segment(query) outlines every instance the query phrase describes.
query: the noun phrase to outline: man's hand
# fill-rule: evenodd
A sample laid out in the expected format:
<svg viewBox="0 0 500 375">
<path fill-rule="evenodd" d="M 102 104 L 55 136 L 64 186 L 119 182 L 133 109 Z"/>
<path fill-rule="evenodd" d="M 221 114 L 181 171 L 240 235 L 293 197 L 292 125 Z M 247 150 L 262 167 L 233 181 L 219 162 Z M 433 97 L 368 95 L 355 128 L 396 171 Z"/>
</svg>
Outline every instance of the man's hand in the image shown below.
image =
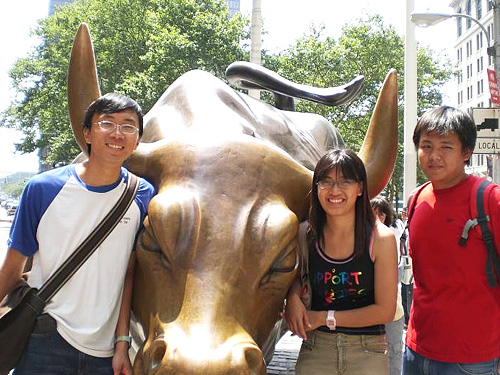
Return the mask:
<svg viewBox="0 0 500 375">
<path fill-rule="evenodd" d="M 287 300 L 285 312 L 285 315 L 288 327 L 292 332 L 300 337 L 304 340 L 307 340 L 306 332 L 311 330 L 309 321 L 308 312 L 305 307 L 300 298 L 297 294 L 291 294 Z"/>
</svg>

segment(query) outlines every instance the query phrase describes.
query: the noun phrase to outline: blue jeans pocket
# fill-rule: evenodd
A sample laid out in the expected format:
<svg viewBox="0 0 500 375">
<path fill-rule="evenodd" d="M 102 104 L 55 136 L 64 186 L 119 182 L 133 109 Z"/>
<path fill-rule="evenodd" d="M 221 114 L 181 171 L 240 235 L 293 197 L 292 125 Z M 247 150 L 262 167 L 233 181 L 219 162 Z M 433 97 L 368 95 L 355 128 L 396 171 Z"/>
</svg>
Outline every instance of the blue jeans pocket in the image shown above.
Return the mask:
<svg viewBox="0 0 500 375">
<path fill-rule="evenodd" d="M 483 362 L 468 364 L 457 364 L 457 365 L 463 375 L 496 375 L 497 371 L 498 359 L 496 359 L 491 361 Z"/>
</svg>

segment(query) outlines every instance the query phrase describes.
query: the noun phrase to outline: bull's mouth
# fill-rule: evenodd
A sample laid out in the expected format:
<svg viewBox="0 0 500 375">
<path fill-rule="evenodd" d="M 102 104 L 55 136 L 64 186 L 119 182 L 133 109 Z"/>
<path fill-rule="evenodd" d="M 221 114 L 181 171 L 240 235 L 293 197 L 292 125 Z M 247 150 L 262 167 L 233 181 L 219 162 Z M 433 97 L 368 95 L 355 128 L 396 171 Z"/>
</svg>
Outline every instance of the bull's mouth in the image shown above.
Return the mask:
<svg viewBox="0 0 500 375">
<path fill-rule="evenodd" d="M 162 334 L 155 338 L 137 358 L 134 367 L 134 373 L 139 374 L 197 375 L 266 375 L 266 365 L 261 351 L 253 341 L 240 341 L 235 343 L 230 339 L 216 347 L 203 347 L 204 338 L 190 336 L 189 341 L 181 344 L 171 340 L 175 336 L 171 334 L 167 336 L 170 343 L 166 342 L 166 336 Z"/>
</svg>

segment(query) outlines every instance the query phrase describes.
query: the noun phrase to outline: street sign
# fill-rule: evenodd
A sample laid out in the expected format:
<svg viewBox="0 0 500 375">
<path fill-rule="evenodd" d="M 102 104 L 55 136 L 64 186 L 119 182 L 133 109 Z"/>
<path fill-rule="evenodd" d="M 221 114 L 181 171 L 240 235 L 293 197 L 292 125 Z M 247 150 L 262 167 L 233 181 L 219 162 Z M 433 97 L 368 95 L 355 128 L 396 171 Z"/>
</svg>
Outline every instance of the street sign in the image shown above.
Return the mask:
<svg viewBox="0 0 500 375">
<path fill-rule="evenodd" d="M 497 78 L 496 73 L 494 70 L 487 68 L 487 72 L 489 85 L 491 101 L 492 104 L 495 104 L 500 105 L 500 94 L 499 92 Z"/>
<path fill-rule="evenodd" d="M 472 108 L 472 113 L 474 121 L 477 127 L 477 139 L 474 153 L 479 154 L 500 154 L 500 131 L 499 126 L 500 112 L 500 108 Z"/>
</svg>

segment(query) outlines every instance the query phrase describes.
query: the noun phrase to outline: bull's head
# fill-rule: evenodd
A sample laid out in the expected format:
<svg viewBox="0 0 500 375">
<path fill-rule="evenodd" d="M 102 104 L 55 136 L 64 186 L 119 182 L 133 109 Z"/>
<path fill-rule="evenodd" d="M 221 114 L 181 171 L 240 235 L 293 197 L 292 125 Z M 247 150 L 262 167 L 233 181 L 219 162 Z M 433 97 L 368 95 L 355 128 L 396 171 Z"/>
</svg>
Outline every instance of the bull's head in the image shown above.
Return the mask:
<svg viewBox="0 0 500 375">
<path fill-rule="evenodd" d="M 312 172 L 303 165 L 307 158 L 312 165 L 322 154 L 320 144 L 331 145 L 336 139 L 332 126 L 322 118 L 283 112 L 238 93 L 208 73 L 195 71 L 182 76 L 166 92 L 145 118 L 145 128 L 142 142 L 126 164 L 131 171 L 151 181 L 158 191 L 150 203 L 148 216 L 137 246 L 138 263 L 134 289 L 134 313 L 144 328 L 145 341 L 136 358 L 134 368 L 135 374 L 266 374 L 262 350 L 281 311 L 286 292 L 296 273 L 298 255 L 297 234 L 299 222 L 306 218 Z M 397 92 L 395 72 L 390 72 L 381 93 L 360 155 L 367 165 L 371 197 L 380 192 L 389 179 L 394 163 L 397 145 Z M 92 44 L 86 26 L 82 25 L 76 37 L 70 65 L 68 87 L 71 122 L 82 151 L 87 152 L 81 133 L 81 122 L 84 110 L 99 94 Z M 313 119 L 315 131 L 299 130 L 294 138 L 292 122 Z M 320 133 L 325 135 L 322 141 L 315 140 Z M 270 142 L 285 137 L 287 142 Z M 308 140 L 299 134 L 310 134 Z"/>
</svg>

